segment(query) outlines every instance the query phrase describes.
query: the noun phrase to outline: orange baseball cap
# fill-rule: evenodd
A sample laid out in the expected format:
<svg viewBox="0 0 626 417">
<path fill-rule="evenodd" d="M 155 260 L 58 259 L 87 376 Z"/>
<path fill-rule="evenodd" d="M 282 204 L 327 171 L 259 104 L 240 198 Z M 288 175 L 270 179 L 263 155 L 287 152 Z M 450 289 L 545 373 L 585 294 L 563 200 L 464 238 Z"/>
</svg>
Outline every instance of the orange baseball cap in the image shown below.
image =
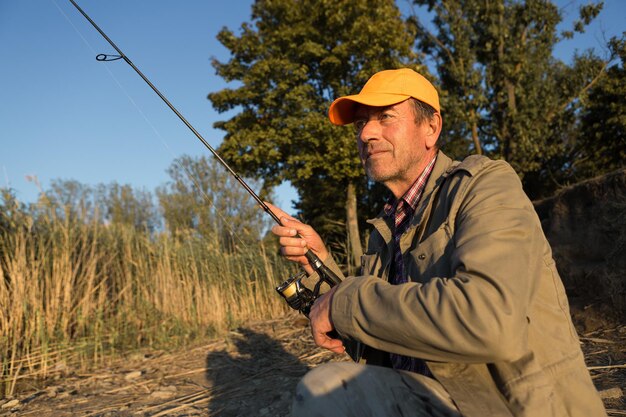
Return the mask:
<svg viewBox="0 0 626 417">
<path fill-rule="evenodd" d="M 423 76 L 409 68 L 390 70 L 383 70 L 373 75 L 358 94 L 341 97 L 333 101 L 329 109 L 329 120 L 336 125 L 345 125 L 353 122 L 357 103 L 377 107 L 389 106 L 399 103 L 412 97 L 430 105 L 438 112 L 440 112 L 439 98 L 435 87 Z"/>
</svg>

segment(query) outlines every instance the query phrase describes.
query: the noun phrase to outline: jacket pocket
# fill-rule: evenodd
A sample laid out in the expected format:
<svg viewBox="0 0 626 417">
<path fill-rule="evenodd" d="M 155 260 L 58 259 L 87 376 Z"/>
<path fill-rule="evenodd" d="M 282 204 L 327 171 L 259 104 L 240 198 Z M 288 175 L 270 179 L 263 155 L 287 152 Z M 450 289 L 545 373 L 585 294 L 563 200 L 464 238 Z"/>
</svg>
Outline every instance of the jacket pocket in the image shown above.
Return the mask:
<svg viewBox="0 0 626 417">
<path fill-rule="evenodd" d="M 445 223 L 415 247 L 411 249 L 404 256 L 405 270 L 410 281 L 424 283 L 434 276 L 441 277 L 450 277 L 450 257 L 453 247 L 449 231 Z"/>
</svg>

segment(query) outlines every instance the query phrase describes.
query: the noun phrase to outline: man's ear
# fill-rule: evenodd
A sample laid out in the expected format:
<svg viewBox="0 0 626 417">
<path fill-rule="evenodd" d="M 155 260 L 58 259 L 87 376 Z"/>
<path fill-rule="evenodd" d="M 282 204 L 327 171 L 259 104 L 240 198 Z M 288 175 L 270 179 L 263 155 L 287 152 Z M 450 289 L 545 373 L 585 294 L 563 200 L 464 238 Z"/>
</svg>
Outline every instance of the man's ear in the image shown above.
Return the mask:
<svg viewBox="0 0 626 417">
<path fill-rule="evenodd" d="M 434 148 L 441 133 L 442 127 L 442 118 L 440 113 L 435 112 L 428 122 L 428 126 L 425 144 L 428 149 Z"/>
</svg>

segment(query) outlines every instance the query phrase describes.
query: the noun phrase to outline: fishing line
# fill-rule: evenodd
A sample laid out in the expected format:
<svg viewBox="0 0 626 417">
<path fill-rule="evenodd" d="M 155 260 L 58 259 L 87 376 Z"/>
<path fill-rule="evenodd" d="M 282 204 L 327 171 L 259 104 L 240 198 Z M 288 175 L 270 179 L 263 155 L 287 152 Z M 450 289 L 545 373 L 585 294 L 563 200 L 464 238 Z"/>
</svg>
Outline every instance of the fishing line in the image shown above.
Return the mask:
<svg viewBox="0 0 626 417">
<path fill-rule="evenodd" d="M 209 150 L 221 165 L 230 173 L 258 204 L 277 224 L 281 225 L 280 219 L 243 179 L 235 172 L 217 152 L 153 84 L 131 61 L 85 12 L 77 4 L 74 0 L 68 0 L 79 11 L 110 45 L 117 53 L 143 80 L 179 118 L 205 147 Z M 319 275 L 319 280 L 313 292 L 309 290 L 300 290 L 300 276 L 292 277 L 275 289 L 295 308 L 307 314 L 309 309 L 313 302 L 319 295 L 319 290 L 322 282 L 328 283 L 331 287 L 341 282 L 339 276 L 324 264 L 312 250 L 307 250 L 304 255 L 310 265 Z M 293 303 L 289 300 L 293 300 L 292 294 L 303 295 L 302 299 Z M 305 308 L 300 308 L 301 301 L 304 301 Z M 107 60 L 105 55 L 102 60 Z"/>
<path fill-rule="evenodd" d="M 188 168 L 179 163 L 175 154 L 167 142 L 147 116 L 106 64 L 104 67 L 110 76 L 144 120 L 154 133 L 160 140 L 162 144 L 170 154 L 175 165 L 186 174 L 188 180 L 192 182 L 195 187 L 214 211 L 228 230 L 231 238 L 235 238 L 245 247 L 245 243 L 231 225 L 229 220 L 225 218 L 209 196 L 202 188 L 194 175 L 190 172 Z M 56 0 L 51 0 L 70 25 L 87 46 L 98 61 L 103 62 L 115 61 L 123 58 L 123 55 L 98 54 L 89 42 L 57 3 Z"/>
</svg>

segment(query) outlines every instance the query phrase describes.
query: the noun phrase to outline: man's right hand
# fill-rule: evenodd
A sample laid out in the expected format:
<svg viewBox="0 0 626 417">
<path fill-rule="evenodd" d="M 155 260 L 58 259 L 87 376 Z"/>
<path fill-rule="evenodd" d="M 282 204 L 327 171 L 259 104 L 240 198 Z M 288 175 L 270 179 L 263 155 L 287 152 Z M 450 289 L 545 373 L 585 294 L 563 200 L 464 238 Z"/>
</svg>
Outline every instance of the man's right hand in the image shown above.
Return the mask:
<svg viewBox="0 0 626 417">
<path fill-rule="evenodd" d="M 332 322 L 331 312 L 332 298 L 338 286 L 335 286 L 316 300 L 311 309 L 309 316 L 311 327 L 311 332 L 316 345 L 341 355 L 346 351 L 342 341 L 334 336 L 330 336 L 333 334 L 334 326 Z"/>
<path fill-rule="evenodd" d="M 312 274 L 313 270 L 304 254 L 310 249 L 323 262 L 328 256 L 328 252 L 321 238 L 311 226 L 305 224 L 290 216 L 282 210 L 271 204 L 266 202 L 266 204 L 270 209 L 281 221 L 281 225 L 274 225 L 271 230 L 275 235 L 279 237 L 279 242 L 281 246 L 281 254 L 291 261 L 300 263 L 308 274 Z"/>
</svg>

